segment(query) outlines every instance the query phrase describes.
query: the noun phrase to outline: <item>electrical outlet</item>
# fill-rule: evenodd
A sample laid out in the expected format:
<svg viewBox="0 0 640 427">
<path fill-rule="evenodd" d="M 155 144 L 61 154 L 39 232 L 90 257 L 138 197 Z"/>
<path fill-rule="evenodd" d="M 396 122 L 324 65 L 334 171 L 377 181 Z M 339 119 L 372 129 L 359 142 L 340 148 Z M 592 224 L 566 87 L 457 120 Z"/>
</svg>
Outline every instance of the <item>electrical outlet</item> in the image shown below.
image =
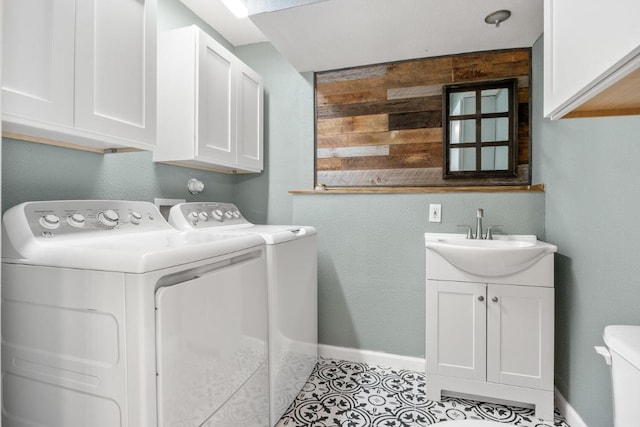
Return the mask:
<svg viewBox="0 0 640 427">
<path fill-rule="evenodd" d="M 435 222 L 440 223 L 441 221 L 441 205 L 439 204 L 430 204 L 429 207 L 429 222 Z"/>
</svg>

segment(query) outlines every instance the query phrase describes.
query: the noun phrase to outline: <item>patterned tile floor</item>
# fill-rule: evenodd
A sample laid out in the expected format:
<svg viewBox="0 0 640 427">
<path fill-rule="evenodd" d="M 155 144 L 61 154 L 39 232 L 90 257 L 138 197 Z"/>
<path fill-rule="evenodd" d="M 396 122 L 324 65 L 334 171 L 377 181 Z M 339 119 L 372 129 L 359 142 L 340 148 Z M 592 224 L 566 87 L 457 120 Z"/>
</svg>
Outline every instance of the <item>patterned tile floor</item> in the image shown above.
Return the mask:
<svg viewBox="0 0 640 427">
<path fill-rule="evenodd" d="M 442 402 L 428 401 L 425 396 L 425 377 L 423 373 L 406 370 L 399 370 L 333 359 L 321 358 L 299 395 L 275 427 L 422 427 L 442 421 L 464 419 L 492 420 L 508 425 L 528 427 L 570 427 L 556 410 L 553 423 L 535 418 L 533 409 L 529 409 L 492 404 L 457 398 L 444 398 Z"/>
</svg>

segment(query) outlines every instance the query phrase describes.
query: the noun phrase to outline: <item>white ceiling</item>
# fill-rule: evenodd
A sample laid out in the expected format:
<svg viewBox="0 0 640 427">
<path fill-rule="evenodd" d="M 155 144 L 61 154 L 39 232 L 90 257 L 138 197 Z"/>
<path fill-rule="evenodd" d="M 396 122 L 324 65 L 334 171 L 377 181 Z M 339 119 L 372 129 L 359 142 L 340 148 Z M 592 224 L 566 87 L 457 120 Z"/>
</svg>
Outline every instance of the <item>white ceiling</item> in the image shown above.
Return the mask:
<svg viewBox="0 0 640 427">
<path fill-rule="evenodd" d="M 267 39 L 249 18 L 236 18 L 230 10 L 223 4 L 221 0 L 179 0 L 186 6 L 218 32 L 233 45 L 237 46 L 267 41 Z"/>
<path fill-rule="evenodd" d="M 543 30 L 543 0 L 331 0 L 250 16 L 255 26 L 246 18 L 239 20 L 227 11 L 220 0 L 180 0 L 236 46 L 268 40 L 300 71 L 320 71 L 409 59 L 469 52 L 532 46 Z M 512 17 L 497 28 L 484 22 L 485 15 L 500 9 L 510 9 Z"/>
</svg>

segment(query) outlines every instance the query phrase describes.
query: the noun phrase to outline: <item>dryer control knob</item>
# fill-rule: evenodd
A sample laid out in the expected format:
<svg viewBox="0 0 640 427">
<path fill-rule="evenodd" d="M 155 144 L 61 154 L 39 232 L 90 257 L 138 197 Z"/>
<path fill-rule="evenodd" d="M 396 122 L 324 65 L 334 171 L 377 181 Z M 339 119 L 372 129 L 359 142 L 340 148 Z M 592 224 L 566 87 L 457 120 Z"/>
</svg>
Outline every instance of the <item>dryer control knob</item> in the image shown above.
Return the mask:
<svg viewBox="0 0 640 427">
<path fill-rule="evenodd" d="M 110 209 L 98 213 L 97 218 L 98 222 L 102 225 L 106 227 L 112 228 L 118 225 L 119 219 L 119 215 L 114 211 Z"/>
<path fill-rule="evenodd" d="M 42 216 L 39 221 L 40 225 L 45 228 L 50 229 L 56 229 L 60 226 L 60 221 L 59 217 L 53 214 L 48 214 L 43 216 Z"/>
<path fill-rule="evenodd" d="M 72 214 L 67 217 L 67 223 L 71 226 L 75 228 L 79 228 L 84 226 L 85 224 L 85 218 L 82 214 L 77 213 L 73 214 Z"/>
<path fill-rule="evenodd" d="M 194 225 L 198 222 L 198 213 L 194 211 L 192 211 L 187 215 L 187 219 Z"/>
<path fill-rule="evenodd" d="M 136 211 L 132 211 L 129 215 L 129 219 L 131 223 L 135 225 L 139 225 L 141 222 L 143 217 L 142 214 Z"/>
<path fill-rule="evenodd" d="M 232 212 L 230 211 L 226 211 L 224 214 L 227 219 L 233 219 L 233 217 L 234 217 Z"/>
<path fill-rule="evenodd" d="M 199 219 L 203 221 L 208 221 L 209 217 L 209 215 L 207 214 L 208 213 L 203 211 L 198 214 Z"/>
<path fill-rule="evenodd" d="M 216 209 L 211 212 L 211 216 L 218 221 L 222 222 L 224 219 L 222 210 L 218 209 Z"/>
<path fill-rule="evenodd" d="M 242 216 L 239 210 L 234 210 L 232 213 L 234 218 L 239 219 L 242 217 Z"/>
</svg>

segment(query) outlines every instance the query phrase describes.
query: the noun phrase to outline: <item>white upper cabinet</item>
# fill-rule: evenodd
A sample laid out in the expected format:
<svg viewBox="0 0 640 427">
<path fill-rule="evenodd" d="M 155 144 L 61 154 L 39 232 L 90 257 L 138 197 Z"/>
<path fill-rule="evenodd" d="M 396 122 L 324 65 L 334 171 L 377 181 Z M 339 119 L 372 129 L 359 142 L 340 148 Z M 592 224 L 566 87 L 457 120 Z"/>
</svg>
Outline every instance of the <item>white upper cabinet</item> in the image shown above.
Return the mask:
<svg viewBox="0 0 640 427">
<path fill-rule="evenodd" d="M 5 60 L 3 64 L 3 119 L 5 131 L 29 137 L 35 137 L 99 149 L 126 147 L 153 149 L 156 127 L 156 26 L 157 0 L 6 0 L 4 6 L 4 32 Z"/>
<path fill-rule="evenodd" d="M 8 0 L 4 2 L 3 35 L 3 53 L 4 57 L 2 73 L 3 107 L 3 120 L 37 119 L 42 122 L 69 127 L 73 126 L 74 48 L 75 0 Z"/>
<path fill-rule="evenodd" d="M 263 164 L 263 86 L 261 77 L 254 71 L 243 63 L 238 62 L 238 71 L 237 76 L 238 80 L 237 93 L 237 161 L 240 168 L 248 170 L 262 170 Z"/>
<path fill-rule="evenodd" d="M 195 26 L 191 26 L 163 33 L 159 40 L 158 73 L 158 134 L 157 145 L 154 151 L 154 161 L 178 163 L 186 166 L 201 167 L 230 172 L 260 172 L 263 167 L 263 85 L 261 77 L 215 40 Z"/>
<path fill-rule="evenodd" d="M 640 94 L 637 89 L 640 82 L 640 26 L 637 22 L 640 11 L 640 3 L 636 0 L 613 0 L 605 4 L 598 0 L 545 0 L 544 23 L 544 116 L 553 119 L 564 117 L 589 117 L 615 115 L 640 114 Z M 606 15 L 607 11 L 615 11 L 615 16 L 612 20 Z"/>
<path fill-rule="evenodd" d="M 235 89 L 236 85 L 235 60 L 234 56 L 202 31 L 197 36 L 197 52 L 196 90 L 197 108 L 196 157 L 203 159 L 214 159 L 222 163 L 232 165 L 236 163 L 236 151 L 235 147 L 236 133 L 236 102 Z"/>
</svg>

